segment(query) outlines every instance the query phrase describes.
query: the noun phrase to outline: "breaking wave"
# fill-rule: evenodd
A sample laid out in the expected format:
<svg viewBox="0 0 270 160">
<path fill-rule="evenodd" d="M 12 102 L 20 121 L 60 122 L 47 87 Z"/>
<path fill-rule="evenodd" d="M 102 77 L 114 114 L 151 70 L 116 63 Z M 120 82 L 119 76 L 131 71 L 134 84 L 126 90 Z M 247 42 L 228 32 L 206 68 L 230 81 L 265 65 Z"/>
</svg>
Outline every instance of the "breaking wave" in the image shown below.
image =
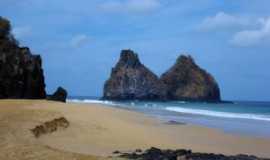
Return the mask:
<svg viewBox="0 0 270 160">
<path fill-rule="evenodd" d="M 237 113 L 222 112 L 216 111 L 203 110 L 199 109 L 194 109 L 178 107 L 166 107 L 165 109 L 169 111 L 177 112 L 182 113 L 193 114 L 197 115 L 210 116 L 214 117 L 229 118 L 247 119 L 256 120 L 266 121 L 270 121 L 270 117 L 266 115 L 256 114 Z"/>
<path fill-rule="evenodd" d="M 113 105 L 117 105 L 117 104 L 111 101 L 102 100 L 98 100 L 84 99 L 68 99 L 67 102 L 74 103 L 86 103 L 93 104 L 91 103 L 100 104 Z"/>
</svg>

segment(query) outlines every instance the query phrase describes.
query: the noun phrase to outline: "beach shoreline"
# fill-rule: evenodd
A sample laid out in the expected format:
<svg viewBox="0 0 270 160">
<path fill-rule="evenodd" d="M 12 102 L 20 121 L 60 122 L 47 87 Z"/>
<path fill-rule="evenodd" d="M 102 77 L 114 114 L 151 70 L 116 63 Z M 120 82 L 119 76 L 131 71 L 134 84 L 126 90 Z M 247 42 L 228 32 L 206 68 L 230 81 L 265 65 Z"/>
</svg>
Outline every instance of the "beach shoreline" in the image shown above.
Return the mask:
<svg viewBox="0 0 270 160">
<path fill-rule="evenodd" d="M 239 102 L 231 104 L 217 103 L 213 104 L 213 103 L 196 102 L 180 101 L 156 102 L 157 101 L 114 101 L 100 100 L 96 98 L 86 97 L 74 97 L 69 99 L 68 98 L 68 102 L 83 104 L 103 104 L 112 107 L 124 109 L 134 111 L 148 115 L 152 117 L 160 119 L 166 122 L 171 121 L 196 125 L 197 126 L 204 126 L 202 127 L 217 129 L 227 133 L 236 135 L 249 136 L 261 138 L 270 138 L 269 134 L 270 130 L 269 125 L 270 125 L 269 116 L 270 111 L 269 108 L 270 103 L 248 102 Z"/>
<path fill-rule="evenodd" d="M 95 104 L 61 103 L 42 100 L 0 100 L 0 124 L 1 130 L 0 137 L 1 141 L 0 148 L 1 149 L 0 158 L 4 158 L 11 153 L 15 156 L 21 156 L 28 153 L 34 156 L 38 153 L 47 154 L 52 157 L 59 155 L 64 155 L 68 158 L 76 156 L 110 156 L 114 150 L 127 151 L 131 151 L 137 149 L 146 149 L 152 147 L 156 147 L 164 149 L 191 149 L 195 152 L 220 153 L 227 155 L 246 154 L 269 158 L 270 139 L 266 138 L 259 138 L 247 136 L 227 134 L 219 130 L 187 124 L 177 124 L 169 125 L 155 118 L 133 111 L 108 106 L 100 104 Z M 36 138 L 29 130 L 44 122 L 52 120 L 60 117 L 64 117 L 69 121 L 70 125 L 68 128 Z"/>
</svg>

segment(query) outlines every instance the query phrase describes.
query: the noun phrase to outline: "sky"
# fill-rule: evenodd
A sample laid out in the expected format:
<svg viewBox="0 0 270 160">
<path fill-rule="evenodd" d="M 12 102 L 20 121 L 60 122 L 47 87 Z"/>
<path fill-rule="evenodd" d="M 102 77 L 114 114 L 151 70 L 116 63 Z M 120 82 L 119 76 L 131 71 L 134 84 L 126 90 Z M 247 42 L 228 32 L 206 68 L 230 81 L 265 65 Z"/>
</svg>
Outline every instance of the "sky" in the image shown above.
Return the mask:
<svg viewBox="0 0 270 160">
<path fill-rule="evenodd" d="M 68 90 L 70 96 L 102 96 L 104 81 L 110 77 L 111 68 L 117 63 L 121 49 L 132 49 L 138 54 L 142 62 L 159 76 L 172 66 L 179 55 L 188 54 L 192 56 L 199 65 L 213 75 L 219 84 L 223 100 L 245 100 L 270 101 L 270 15 L 270 0 L 219 0 L 95 0 L 4 0 L 0 0 L 0 15 L 9 19 L 13 27 L 12 32 L 19 41 L 21 46 L 29 46 L 33 53 L 42 55 L 46 82 L 46 91 L 51 94 L 58 86 L 62 86 Z"/>
</svg>

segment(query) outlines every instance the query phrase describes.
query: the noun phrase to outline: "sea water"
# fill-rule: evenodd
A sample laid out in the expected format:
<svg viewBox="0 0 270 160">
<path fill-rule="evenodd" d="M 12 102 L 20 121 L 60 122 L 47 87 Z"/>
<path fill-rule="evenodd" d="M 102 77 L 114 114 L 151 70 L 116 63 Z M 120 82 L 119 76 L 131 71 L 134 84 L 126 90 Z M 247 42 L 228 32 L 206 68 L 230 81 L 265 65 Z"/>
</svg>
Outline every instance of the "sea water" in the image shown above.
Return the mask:
<svg viewBox="0 0 270 160">
<path fill-rule="evenodd" d="M 150 116 L 153 116 L 158 118 L 165 122 L 171 121 L 190 124 L 199 125 L 207 127 L 219 129 L 225 132 L 232 134 L 237 134 L 260 137 L 265 137 L 270 138 L 270 102 L 258 102 L 238 101 L 230 103 L 202 103 L 196 102 L 174 101 L 161 102 L 141 101 L 104 101 L 97 98 L 91 97 L 70 97 L 68 102 L 79 103 L 98 103 L 108 105 L 106 106 L 116 107 L 142 112 Z"/>
</svg>

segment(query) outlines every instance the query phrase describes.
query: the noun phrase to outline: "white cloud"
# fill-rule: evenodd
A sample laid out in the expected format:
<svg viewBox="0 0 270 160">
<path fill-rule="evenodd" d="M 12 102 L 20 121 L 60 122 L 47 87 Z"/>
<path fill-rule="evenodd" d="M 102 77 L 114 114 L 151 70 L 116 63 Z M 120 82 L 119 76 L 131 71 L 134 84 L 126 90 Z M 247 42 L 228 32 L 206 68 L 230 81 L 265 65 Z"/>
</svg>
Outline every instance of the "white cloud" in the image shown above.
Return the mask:
<svg viewBox="0 0 270 160">
<path fill-rule="evenodd" d="M 224 13 L 225 12 L 220 12 L 215 15 L 210 17 L 205 18 L 199 26 L 199 29 L 202 30 L 209 30 L 225 28 L 238 27 L 250 25 L 250 19 L 249 19 L 245 17 L 236 16 Z"/>
<path fill-rule="evenodd" d="M 161 5 L 159 1 L 160 0 L 126 0 L 122 1 L 118 0 L 113 0 L 115 1 L 111 1 L 103 3 L 100 7 L 101 7 L 101 9 L 107 12 L 115 12 L 119 13 L 123 12 L 130 13 L 143 13 L 147 12 L 152 11 L 160 7 Z"/>
<path fill-rule="evenodd" d="M 82 46 L 87 44 L 90 40 L 90 39 L 87 35 L 81 34 L 79 35 L 77 35 L 72 38 L 70 42 L 70 45 L 75 48 L 82 47 Z"/>
<path fill-rule="evenodd" d="M 32 31 L 32 28 L 28 26 L 23 26 L 25 27 L 15 27 L 12 31 L 13 35 L 14 33 L 15 38 L 19 38 L 18 39 L 24 38 L 31 35 Z"/>
<path fill-rule="evenodd" d="M 258 29 L 250 30 L 244 30 L 236 33 L 231 41 L 234 45 L 241 46 L 250 46 L 255 45 L 261 43 L 262 43 L 269 40 L 270 43 L 270 17 L 268 18 L 262 18 L 258 20 L 261 24 L 259 28 Z"/>
<path fill-rule="evenodd" d="M 205 31 L 220 30 L 224 29 L 225 30 L 233 29 L 235 30 L 230 30 L 230 33 L 232 33 L 232 38 L 229 40 L 232 45 L 244 47 L 245 46 L 249 46 L 267 43 L 270 42 L 270 17 L 268 18 L 249 17 L 239 16 L 228 14 L 223 12 L 219 12 L 214 16 L 205 18 L 199 26 L 198 30 Z"/>
</svg>

